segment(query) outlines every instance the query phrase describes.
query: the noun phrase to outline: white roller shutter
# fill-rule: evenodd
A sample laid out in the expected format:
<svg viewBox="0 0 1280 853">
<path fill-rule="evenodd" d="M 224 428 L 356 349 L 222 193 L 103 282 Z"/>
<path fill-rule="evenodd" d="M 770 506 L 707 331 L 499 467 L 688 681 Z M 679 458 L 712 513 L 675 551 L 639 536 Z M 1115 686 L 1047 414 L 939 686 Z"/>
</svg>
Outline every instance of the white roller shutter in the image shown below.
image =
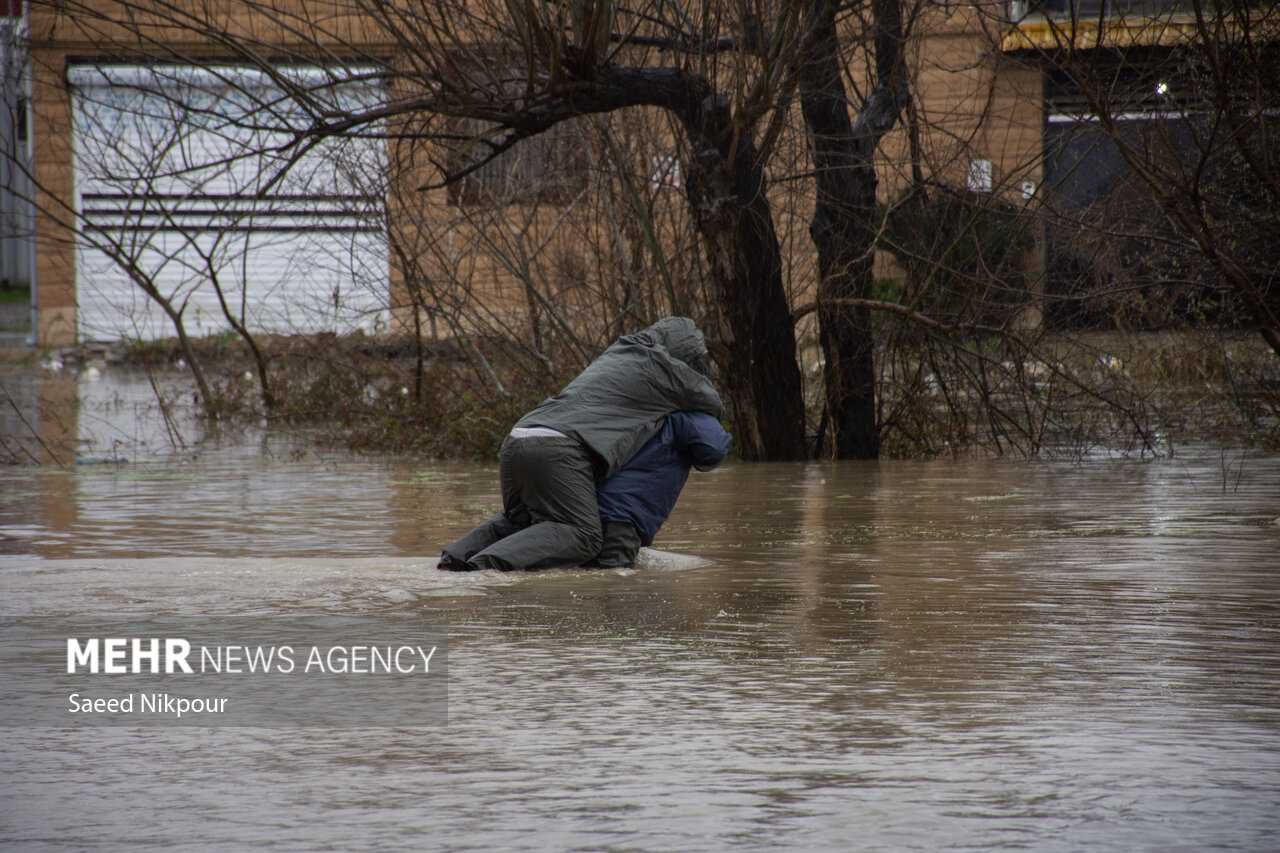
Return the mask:
<svg viewBox="0 0 1280 853">
<path fill-rule="evenodd" d="M 140 284 L 151 284 L 182 313 L 189 335 L 208 335 L 229 329 L 219 298 L 219 289 L 233 315 L 255 331 L 285 333 L 382 329 L 386 325 L 389 284 L 385 221 L 385 144 L 370 127 L 365 138 L 326 138 L 298 155 L 291 130 L 307 124 L 296 98 L 285 97 L 281 83 L 262 71 L 232 67 L 94 65 L 71 68 L 76 199 L 84 234 L 76 249 L 79 340 L 152 339 L 174 335 L 173 324 Z M 383 91 L 366 69 L 280 68 L 276 73 L 308 93 L 312 108 L 338 114 L 380 103 Z"/>
</svg>

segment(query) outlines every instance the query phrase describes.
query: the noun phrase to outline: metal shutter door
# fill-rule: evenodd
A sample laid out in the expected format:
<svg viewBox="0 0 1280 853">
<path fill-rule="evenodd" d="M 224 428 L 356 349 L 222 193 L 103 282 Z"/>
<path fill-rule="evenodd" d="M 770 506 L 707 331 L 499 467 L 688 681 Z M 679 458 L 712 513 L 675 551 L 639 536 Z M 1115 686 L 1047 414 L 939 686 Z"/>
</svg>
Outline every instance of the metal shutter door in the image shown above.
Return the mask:
<svg viewBox="0 0 1280 853">
<path fill-rule="evenodd" d="M 292 151 L 278 151 L 294 138 L 288 129 L 305 125 L 305 117 L 268 74 L 244 67 L 122 66 L 74 66 L 71 71 L 76 202 L 83 233 L 76 250 L 79 340 L 153 339 L 175 335 L 171 321 L 138 284 L 146 280 L 180 309 L 189 335 L 206 335 L 228 330 L 215 285 L 219 285 L 230 310 L 253 331 L 283 333 L 376 331 L 386 326 L 389 280 L 385 226 L 385 145 L 381 139 L 325 139 L 291 162 Z M 381 90 L 373 81 L 332 86 L 326 70 L 290 68 L 278 71 L 308 90 L 325 109 L 354 110 L 380 102 Z M 361 69 L 340 69 L 333 78 L 349 79 Z"/>
</svg>

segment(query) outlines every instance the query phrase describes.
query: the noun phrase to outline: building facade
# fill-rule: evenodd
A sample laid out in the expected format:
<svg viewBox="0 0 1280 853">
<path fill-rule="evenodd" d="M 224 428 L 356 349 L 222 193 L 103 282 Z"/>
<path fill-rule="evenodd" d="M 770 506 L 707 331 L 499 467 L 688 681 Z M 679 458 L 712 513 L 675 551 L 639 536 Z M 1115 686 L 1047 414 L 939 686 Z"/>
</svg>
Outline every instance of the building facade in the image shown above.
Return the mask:
<svg viewBox="0 0 1280 853">
<path fill-rule="evenodd" d="M 518 304 L 530 276 L 551 274 L 538 257 L 521 266 L 467 209 L 476 201 L 497 199 L 514 186 L 512 213 L 493 221 L 540 239 L 567 289 L 604 273 L 572 255 L 575 238 L 608 239 L 609 220 L 596 205 L 568 211 L 584 194 L 564 170 L 591 169 L 570 135 L 527 144 L 449 190 L 409 192 L 388 177 L 400 158 L 375 132 L 291 146 L 289 106 L 305 90 L 311 108 L 336 114 L 385 98 L 386 70 L 407 62 L 398 34 L 337 4 L 279 0 L 269 4 L 203 3 L 189 23 L 176 16 L 123 25 L 117 3 L 93 0 L 68 13 L 57 3 L 21 9 L 29 56 L 31 173 L 37 209 L 34 239 L 34 338 L 43 347 L 112 338 L 153 338 L 168 334 L 177 311 L 193 336 L 228 329 L 227 315 L 261 331 L 386 331 L 449 318 L 448 297 L 433 289 L 426 299 L 406 281 L 475 281 L 463 298 Z M 1043 54 L 1060 48 L 1065 27 L 1077 48 L 1174 42 L 1187 25 L 1178 4 L 1153 0 L 1057 0 L 1031 5 L 1018 1 L 930 5 L 912 25 L 909 52 L 913 107 L 881 146 L 880 194 L 888 205 L 919 182 L 999 198 L 1017 210 L 1033 211 L 1045 195 L 1045 181 L 1064 182 L 1061 131 L 1067 124 Z M 806 234 L 813 202 L 804 175 L 807 159 L 798 107 L 768 167 L 780 239 L 788 247 L 788 289 L 795 304 L 812 299 L 815 270 Z M 680 196 L 679 151 L 654 133 L 644 154 L 652 198 Z M 518 184 L 557 175 L 551 190 L 518 197 Z M 876 274 L 889 279 L 903 272 L 889 252 L 881 252 Z M 1043 239 L 1025 260 L 1032 272 L 1046 267 Z M 676 239 L 678 224 L 657 227 L 646 239 Z M 1100 35 L 1085 22 L 1109 18 L 1124 22 Z M 279 56 L 279 64 L 264 69 L 262 55 Z M 854 63 L 848 76 L 855 89 L 861 74 Z M 279 114 L 259 107 L 279 103 Z"/>
</svg>

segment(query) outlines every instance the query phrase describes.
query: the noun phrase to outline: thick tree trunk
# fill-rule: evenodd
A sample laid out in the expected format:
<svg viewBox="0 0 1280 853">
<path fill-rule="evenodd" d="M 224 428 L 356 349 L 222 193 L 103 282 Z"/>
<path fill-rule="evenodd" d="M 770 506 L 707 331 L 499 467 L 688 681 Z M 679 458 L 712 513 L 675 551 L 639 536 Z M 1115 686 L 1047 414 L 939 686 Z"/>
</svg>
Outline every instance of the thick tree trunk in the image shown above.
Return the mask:
<svg viewBox="0 0 1280 853">
<path fill-rule="evenodd" d="M 1277 356 L 1280 356 L 1280 330 L 1264 327 L 1260 333 L 1264 339 L 1272 349 Z"/>
<path fill-rule="evenodd" d="M 819 274 L 817 305 L 825 364 L 826 401 L 835 458 L 875 458 L 880 452 L 875 400 L 876 380 L 873 336 L 869 309 L 845 301 L 872 297 L 877 182 L 874 158 L 879 141 L 896 122 L 907 95 L 902 59 L 901 13 L 897 0 L 873 0 L 878 81 L 856 123 L 850 120 L 842 77 L 834 4 L 831 0 L 812 0 L 807 16 L 805 41 L 797 66 L 801 104 L 813 152 L 816 188 L 815 212 L 809 229 L 817 251 Z"/>
<path fill-rule="evenodd" d="M 576 62 L 564 66 L 574 72 L 573 96 L 537 99 L 528 107 L 512 104 L 502 122 L 508 129 L 506 137 L 491 143 L 494 155 L 567 119 L 639 106 L 667 109 L 682 125 L 694 154 L 686 184 L 687 198 L 711 267 L 719 312 L 726 330 L 722 380 L 733 412 L 737 448 L 744 459 L 756 460 L 802 459 L 805 455 L 803 396 L 790 311 L 782 278 L 781 252 L 764 186 L 764 174 L 749 130 L 737 127 L 726 99 L 718 95 L 706 78 L 675 68 L 637 68 Z M 488 99 L 454 106 L 452 112 L 494 122 L 496 104 Z M 358 120 L 347 117 L 325 128 L 326 133 L 340 133 Z M 467 172 L 457 171 L 445 176 L 445 181 L 460 180 Z"/>
<path fill-rule="evenodd" d="M 751 460 L 794 460 L 805 456 L 803 397 L 793 326 L 783 283 L 780 248 L 764 186 L 764 177 L 752 139 L 744 135 L 735 138 L 727 107 L 707 99 L 681 117 L 694 149 L 686 184 L 691 211 L 704 244 L 716 290 L 719 312 L 726 327 L 722 385 L 734 412 L 735 443 L 743 458 Z"/>
</svg>

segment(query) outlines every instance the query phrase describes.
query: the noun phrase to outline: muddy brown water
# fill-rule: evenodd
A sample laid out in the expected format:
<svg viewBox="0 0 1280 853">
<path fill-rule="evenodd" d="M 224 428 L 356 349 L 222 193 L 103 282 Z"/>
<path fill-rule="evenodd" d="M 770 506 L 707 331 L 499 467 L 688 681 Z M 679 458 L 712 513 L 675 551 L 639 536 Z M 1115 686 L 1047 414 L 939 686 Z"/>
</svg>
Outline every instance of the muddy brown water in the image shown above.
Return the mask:
<svg viewBox="0 0 1280 853">
<path fill-rule="evenodd" d="M 414 464 L 301 451 L 272 441 L 205 449 L 177 460 L 0 471 L 0 580 L 5 621 L 159 613 L 201 617 L 331 611 L 386 619 L 414 611 L 448 627 L 449 725 L 414 729 L 11 729 L 4 731 L 0 847 L 16 850 L 167 847 L 198 849 L 624 849 L 1133 850 L 1276 849 L 1280 820 L 1280 458 L 1204 449 L 1159 462 L 1100 458 L 1072 464 L 971 461 L 818 465 L 734 465 L 694 478 L 647 564 L 633 571 L 455 575 L 432 570 L 439 545 L 491 511 L 497 500 L 495 468 L 486 465 Z"/>
</svg>

